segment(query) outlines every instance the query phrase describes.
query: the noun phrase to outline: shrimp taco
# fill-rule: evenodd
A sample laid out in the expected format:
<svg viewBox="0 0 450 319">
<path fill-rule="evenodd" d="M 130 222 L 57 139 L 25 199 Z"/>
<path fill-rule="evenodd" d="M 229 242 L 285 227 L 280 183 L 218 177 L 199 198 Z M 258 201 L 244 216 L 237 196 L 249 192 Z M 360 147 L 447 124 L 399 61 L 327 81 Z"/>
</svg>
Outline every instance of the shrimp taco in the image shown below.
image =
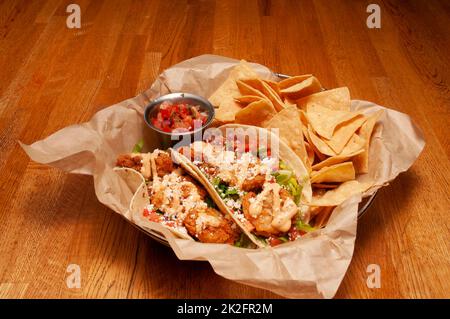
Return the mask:
<svg viewBox="0 0 450 319">
<path fill-rule="evenodd" d="M 204 186 L 197 181 L 196 173 L 190 168 L 184 168 L 173 161 L 170 152 L 156 150 L 151 153 L 135 153 L 119 155 L 116 162 L 116 170 L 123 176 L 127 176 L 127 182 L 135 192 L 130 205 L 131 220 L 140 226 L 145 226 L 152 222 L 160 223 L 180 238 L 195 240 L 206 243 L 225 243 L 240 246 L 251 244 L 227 212 L 222 212 L 211 199 Z M 136 187 L 140 180 L 140 185 Z"/>
<path fill-rule="evenodd" d="M 281 243 L 295 240 L 306 232 L 313 230 L 309 225 L 308 206 L 301 204 L 311 200 L 312 193 L 307 170 L 302 162 L 289 147 L 272 132 L 263 129 L 250 126 L 230 124 L 218 127 L 219 133 L 208 141 L 197 141 L 187 146 L 179 148 L 176 156 L 180 157 L 179 162 L 186 168 L 191 167 L 200 181 L 210 190 L 213 198 L 219 207 L 228 211 L 234 220 L 258 247 L 274 246 Z M 230 129 L 235 131 L 230 135 Z"/>
</svg>

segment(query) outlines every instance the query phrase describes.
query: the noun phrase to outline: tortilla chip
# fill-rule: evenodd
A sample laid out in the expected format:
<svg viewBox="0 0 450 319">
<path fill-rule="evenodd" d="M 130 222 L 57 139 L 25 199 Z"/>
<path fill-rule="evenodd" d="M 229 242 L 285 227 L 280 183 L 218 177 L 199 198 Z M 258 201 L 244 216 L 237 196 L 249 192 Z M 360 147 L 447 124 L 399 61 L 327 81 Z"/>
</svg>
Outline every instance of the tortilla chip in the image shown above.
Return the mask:
<svg viewBox="0 0 450 319">
<path fill-rule="evenodd" d="M 235 123 L 240 124 L 244 124 L 264 127 L 267 123 L 273 116 L 277 114 L 277 112 L 271 103 L 264 99 L 263 100 L 257 101 L 249 104 L 238 112 L 235 117 Z"/>
<path fill-rule="evenodd" d="M 320 214 L 320 213 L 324 208 L 325 207 L 317 206 L 312 206 L 314 207 L 310 207 L 309 212 L 310 218 L 312 218 L 319 214 Z"/>
<path fill-rule="evenodd" d="M 326 156 L 321 153 L 314 145 L 311 140 L 310 135 L 309 137 L 309 132 L 310 131 L 306 130 L 306 135 L 305 135 L 307 142 L 307 143 L 312 150 L 313 150 L 315 155 L 316 155 L 320 162 L 321 161 L 327 158 L 326 157 Z"/>
<path fill-rule="evenodd" d="M 312 128 L 309 124 L 308 129 L 308 140 L 312 146 L 319 151 L 322 156 L 318 156 L 321 161 L 325 158 L 323 155 L 332 156 L 338 155 L 328 146 L 328 144 L 324 142 L 321 138 L 316 135 L 312 129 Z"/>
<path fill-rule="evenodd" d="M 242 82 L 255 89 L 261 92 L 262 92 L 262 81 L 260 78 L 257 77 L 253 78 L 243 79 Z"/>
<path fill-rule="evenodd" d="M 274 81 L 270 80 L 263 80 L 263 82 L 267 83 L 279 97 L 281 95 L 280 93 L 280 89 L 278 83 Z"/>
<path fill-rule="evenodd" d="M 277 111 L 281 111 L 285 106 L 279 95 L 277 93 L 272 87 L 272 85 L 277 85 L 277 83 L 272 81 L 264 80 L 257 78 L 244 79 L 246 80 L 239 81 L 238 86 L 242 93 L 247 92 L 247 94 L 254 93 L 253 95 L 263 96 L 272 102 L 274 106 Z"/>
<path fill-rule="evenodd" d="M 311 174 L 311 183 L 336 182 L 344 182 L 356 179 L 355 178 L 355 171 L 352 162 L 345 162 L 326 167 L 324 167 L 318 171 Z"/>
<path fill-rule="evenodd" d="M 314 227 L 317 228 L 321 228 L 325 226 L 326 226 L 331 215 L 335 207 L 336 206 L 329 206 L 327 207 L 323 207 L 323 208 L 316 216 L 314 220 Z"/>
<path fill-rule="evenodd" d="M 280 89 L 280 90 L 285 89 L 294 85 L 300 83 L 309 78 L 313 76 L 312 74 L 304 74 L 306 75 L 293 76 L 285 79 L 277 83 Z"/>
<path fill-rule="evenodd" d="M 359 154 L 363 151 L 366 140 L 362 138 L 355 133 L 354 133 L 347 144 L 344 147 L 344 148 L 340 154 L 342 156 L 350 154 Z"/>
<path fill-rule="evenodd" d="M 275 115 L 266 123 L 265 128 L 278 128 L 280 137 L 299 157 L 308 169 L 309 171 L 311 166 L 309 161 L 303 138 L 302 125 L 299 118 L 298 114 L 298 110 L 296 106 L 291 106 L 293 107 L 286 108 L 282 110 Z"/>
<path fill-rule="evenodd" d="M 319 105 L 335 110 L 350 111 L 351 103 L 350 93 L 348 87 L 343 87 L 315 93 L 297 100 L 296 102 L 298 107 L 303 110 L 306 110 L 308 105 L 313 104 Z"/>
<path fill-rule="evenodd" d="M 257 75 L 246 61 L 242 60 L 238 65 L 231 70 L 229 76 L 224 82 L 208 99 L 213 106 L 217 108 L 215 112 L 215 120 L 224 123 L 234 122 L 235 114 L 241 110 L 240 105 L 233 99 L 241 95 L 238 88 L 236 81 L 242 79 L 256 77 Z"/>
<path fill-rule="evenodd" d="M 297 108 L 297 105 L 295 101 L 288 98 L 283 98 L 283 102 L 286 107 L 290 107 L 293 106 Z"/>
<path fill-rule="evenodd" d="M 299 110 L 299 114 L 300 118 L 301 121 L 304 126 L 308 126 L 308 119 L 307 119 L 305 111 L 301 110 Z"/>
<path fill-rule="evenodd" d="M 277 82 L 270 80 L 263 80 L 259 78 L 252 78 L 248 79 L 244 79 L 243 82 L 259 91 L 263 92 L 263 82 L 267 84 L 279 95 L 279 92 L 280 90 Z"/>
<path fill-rule="evenodd" d="M 339 184 L 332 184 L 320 183 L 316 183 L 312 186 L 315 188 L 324 189 L 333 189 L 339 186 Z"/>
<path fill-rule="evenodd" d="M 310 165 L 312 166 L 314 162 L 315 158 L 315 154 L 313 149 L 308 142 L 304 142 L 305 147 L 307 154 Z"/>
<path fill-rule="evenodd" d="M 244 106 L 253 102 L 259 101 L 265 98 L 262 98 L 264 97 L 253 95 L 244 95 L 234 99 L 240 104 Z"/>
<path fill-rule="evenodd" d="M 325 194 L 318 196 L 314 196 L 310 203 L 304 203 L 313 206 L 337 206 L 341 204 L 346 200 L 355 194 L 362 193 L 369 189 L 372 184 L 370 183 L 361 183 L 355 180 L 351 180 L 343 183 L 335 189 L 327 191 Z"/>
<path fill-rule="evenodd" d="M 309 122 L 317 134 L 327 139 L 331 139 L 336 128 L 340 124 L 350 120 L 356 117 L 361 113 L 355 112 L 350 112 L 338 110 L 332 110 L 326 107 L 322 106 L 318 104 L 309 104 L 307 108 L 306 116 Z"/>
<path fill-rule="evenodd" d="M 345 146 L 349 141 L 355 132 L 355 131 L 359 129 L 367 119 L 364 115 L 358 115 L 358 116 L 346 122 L 342 123 L 337 126 L 333 135 L 331 139 L 325 142 L 338 154 L 340 154 Z"/>
<path fill-rule="evenodd" d="M 250 85 L 245 82 L 241 80 L 238 80 L 236 83 L 239 90 L 242 95 L 252 95 L 259 96 L 265 98 L 267 97 L 259 90 Z M 258 78 L 257 81 L 260 81 Z"/>
<path fill-rule="evenodd" d="M 262 89 L 264 94 L 273 104 L 276 110 L 279 111 L 283 110 L 285 107 L 285 106 L 279 95 L 265 82 L 262 82 Z"/>
<path fill-rule="evenodd" d="M 316 171 L 321 169 L 325 167 L 337 164 L 344 162 L 357 155 L 363 152 L 363 149 L 361 149 L 357 152 L 352 154 L 342 155 L 338 155 L 327 158 L 327 159 L 312 166 L 312 169 Z"/>
<path fill-rule="evenodd" d="M 367 173 L 368 171 L 369 149 L 371 136 L 375 125 L 378 119 L 384 111 L 380 110 L 369 116 L 366 122 L 361 126 L 360 131 L 360 136 L 365 139 L 365 142 L 363 148 L 364 149 L 363 153 L 355 157 L 353 160 L 357 173 Z"/>
<path fill-rule="evenodd" d="M 321 91 L 322 89 L 321 85 L 317 78 L 311 76 L 303 81 L 286 88 L 280 90 L 281 95 L 293 99 L 298 99 Z"/>
</svg>

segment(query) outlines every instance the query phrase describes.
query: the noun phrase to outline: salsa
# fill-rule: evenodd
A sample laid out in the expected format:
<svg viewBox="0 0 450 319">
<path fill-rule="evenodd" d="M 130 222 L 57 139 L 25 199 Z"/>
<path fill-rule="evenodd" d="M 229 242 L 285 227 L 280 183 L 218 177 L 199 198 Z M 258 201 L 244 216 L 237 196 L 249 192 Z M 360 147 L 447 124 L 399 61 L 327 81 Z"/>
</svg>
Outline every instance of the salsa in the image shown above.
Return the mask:
<svg viewBox="0 0 450 319">
<path fill-rule="evenodd" d="M 203 126 L 207 120 L 208 116 L 206 112 L 202 110 L 199 105 L 192 105 L 185 103 L 172 103 L 165 100 L 159 107 L 158 112 L 152 117 L 151 121 L 153 126 L 165 132 L 181 131 L 179 132 L 188 131 L 192 131 L 194 128 Z"/>
</svg>

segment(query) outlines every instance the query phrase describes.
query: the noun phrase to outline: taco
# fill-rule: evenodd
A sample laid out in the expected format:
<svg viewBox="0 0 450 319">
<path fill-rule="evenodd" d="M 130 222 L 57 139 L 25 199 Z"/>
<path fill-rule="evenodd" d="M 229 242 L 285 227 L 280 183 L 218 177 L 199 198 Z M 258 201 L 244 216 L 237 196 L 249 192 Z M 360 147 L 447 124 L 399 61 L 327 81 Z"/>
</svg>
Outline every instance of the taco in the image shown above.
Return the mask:
<svg viewBox="0 0 450 319">
<path fill-rule="evenodd" d="M 256 245 L 260 247 L 272 246 L 297 239 L 306 232 L 314 229 L 308 225 L 309 218 L 307 205 L 301 203 L 311 201 L 312 192 L 307 170 L 303 163 L 292 150 L 273 133 L 264 129 L 250 126 L 229 124 L 219 127 L 220 134 L 210 141 L 197 141 L 188 146 L 179 148 L 176 156 L 180 157 L 179 161 L 183 166 L 192 168 L 198 178 L 211 192 L 213 198 L 218 206 L 228 211 L 235 221 Z M 276 155 L 270 145 L 275 145 L 277 149 Z M 232 135 L 227 129 L 235 130 Z M 257 131 L 256 138 L 250 137 Z M 244 134 L 244 138 L 239 137 Z"/>
<path fill-rule="evenodd" d="M 188 172 L 173 161 L 170 152 L 156 150 L 151 153 L 136 153 L 119 155 L 116 162 L 116 170 L 123 176 L 128 175 L 129 179 L 127 183 L 135 177 L 133 185 L 137 184 L 139 180 L 143 181 L 136 189 L 130 207 L 132 221 L 143 228 L 151 222 L 159 223 L 181 238 L 195 240 L 206 243 L 223 243 L 241 245 L 246 241 L 241 235 L 242 232 L 227 212 L 222 213 L 211 199 L 204 186 L 197 181 L 194 172 L 188 168 Z"/>
</svg>

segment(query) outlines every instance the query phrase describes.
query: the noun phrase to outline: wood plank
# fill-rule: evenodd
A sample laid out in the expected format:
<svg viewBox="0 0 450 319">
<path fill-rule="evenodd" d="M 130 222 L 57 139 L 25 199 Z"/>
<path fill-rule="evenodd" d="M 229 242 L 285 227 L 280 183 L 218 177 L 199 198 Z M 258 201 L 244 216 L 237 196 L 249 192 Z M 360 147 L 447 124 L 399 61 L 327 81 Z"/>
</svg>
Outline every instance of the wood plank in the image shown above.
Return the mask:
<svg viewBox="0 0 450 319">
<path fill-rule="evenodd" d="M 325 0 L 252 0 L 248 1 L 178 0 L 170 1 L 80 0 L 82 29 L 67 29 L 66 24 L 68 0 L 4 0 L 0 4 L 0 204 L 0 298 L 278 298 L 272 293 L 233 282 L 216 275 L 208 263 L 178 260 L 171 250 L 147 237 L 96 199 L 92 177 L 67 174 L 30 161 L 17 144 L 17 139 L 29 144 L 69 125 L 86 121 L 99 110 L 145 91 L 160 71 L 177 62 L 202 54 L 211 53 L 262 63 L 276 71 L 288 74 L 314 73 L 326 87 L 348 86 L 353 97 L 372 101 L 406 113 L 422 128 L 427 144 L 423 153 L 412 169 L 381 190 L 371 208 L 360 221 L 353 260 L 337 294 L 336 298 L 450 298 L 450 252 L 450 196 L 450 141 L 448 130 L 450 123 L 450 37 L 450 6 L 448 1 L 414 1 L 380 0 L 382 29 L 367 29 L 366 24 L 368 0 L 330 2 Z M 367 268 L 371 263 L 381 266 L 381 289 L 371 289 L 366 286 Z M 69 288 L 66 284 L 69 264 L 80 265 L 82 288 Z"/>
</svg>

